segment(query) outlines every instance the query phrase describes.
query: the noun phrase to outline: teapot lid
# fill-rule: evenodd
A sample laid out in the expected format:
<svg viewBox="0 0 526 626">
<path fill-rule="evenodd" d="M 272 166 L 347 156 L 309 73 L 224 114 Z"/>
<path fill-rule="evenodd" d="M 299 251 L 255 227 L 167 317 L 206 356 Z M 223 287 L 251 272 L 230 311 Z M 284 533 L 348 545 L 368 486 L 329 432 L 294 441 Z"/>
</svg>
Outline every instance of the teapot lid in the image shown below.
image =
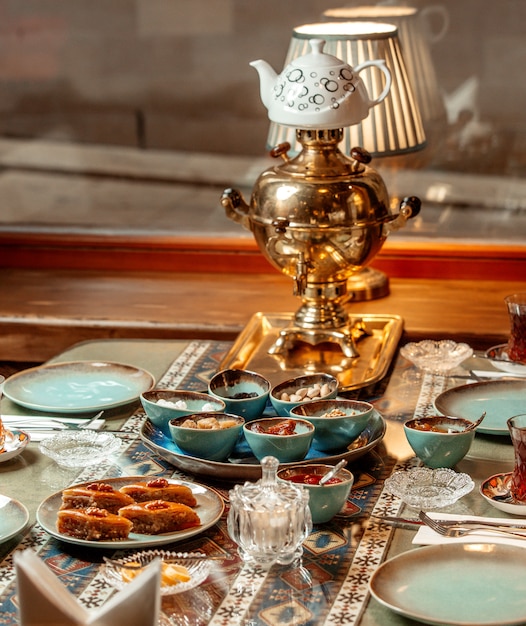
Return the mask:
<svg viewBox="0 0 526 626">
<path fill-rule="evenodd" d="M 342 60 L 334 56 L 323 51 L 326 41 L 322 39 L 310 39 L 309 41 L 311 52 L 295 59 L 290 63 L 289 68 L 292 66 L 304 69 L 309 69 L 335 67 L 348 67 L 352 70 L 350 66 Z"/>
</svg>

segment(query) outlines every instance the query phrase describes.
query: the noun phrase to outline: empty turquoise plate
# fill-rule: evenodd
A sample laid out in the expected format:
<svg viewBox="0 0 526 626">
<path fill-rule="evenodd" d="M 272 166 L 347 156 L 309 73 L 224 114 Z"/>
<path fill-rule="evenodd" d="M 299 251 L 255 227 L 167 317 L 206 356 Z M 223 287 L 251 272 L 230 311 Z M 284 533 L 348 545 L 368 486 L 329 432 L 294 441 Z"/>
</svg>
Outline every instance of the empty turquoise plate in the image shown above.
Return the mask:
<svg viewBox="0 0 526 626">
<path fill-rule="evenodd" d="M 39 411 L 66 413 L 76 413 L 96 411 L 120 406 L 138 399 L 140 394 L 152 388 L 155 383 L 154 377 L 147 371 L 130 365 L 108 362 L 77 361 L 45 365 L 21 371 L 6 380 L 3 387 L 3 394 L 12 401 L 27 408 Z"/>
<path fill-rule="evenodd" d="M 482 423 L 477 428 L 477 432 L 494 435 L 509 435 L 507 420 L 512 416 L 526 412 L 526 381 L 512 380 L 494 380 L 464 385 L 452 388 L 442 393 L 435 399 L 434 403 L 437 410 L 444 415 L 459 417 L 473 421 L 479 418 L 482 413 L 486 410 L 486 416 Z"/>
<path fill-rule="evenodd" d="M 526 621 L 526 604 L 524 600 L 526 592 L 524 549 L 509 545 L 467 543 L 435 545 L 410 550 L 383 563 L 374 573 L 369 584 L 371 593 L 381 604 L 402 615 L 427 624 L 465 626 L 507 626 L 524 625 Z"/>
</svg>

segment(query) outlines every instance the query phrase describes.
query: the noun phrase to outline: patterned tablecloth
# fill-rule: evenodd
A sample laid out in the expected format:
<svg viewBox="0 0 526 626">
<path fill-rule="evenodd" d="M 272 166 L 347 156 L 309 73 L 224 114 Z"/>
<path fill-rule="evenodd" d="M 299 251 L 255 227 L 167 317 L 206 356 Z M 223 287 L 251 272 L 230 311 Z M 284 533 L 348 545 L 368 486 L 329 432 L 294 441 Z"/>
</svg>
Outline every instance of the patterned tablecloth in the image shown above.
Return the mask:
<svg viewBox="0 0 526 626">
<path fill-rule="evenodd" d="M 351 464 L 349 468 L 355 475 L 355 482 L 345 510 L 330 523 L 316 526 L 305 542 L 303 559 L 292 566 L 276 566 L 267 571 L 244 565 L 237 555 L 236 546 L 228 535 L 225 516 L 215 526 L 188 541 L 167 545 L 162 548 L 224 555 L 203 585 L 189 592 L 163 598 L 163 621 L 170 624 L 228 626 L 236 624 L 247 626 L 332 625 L 359 624 L 368 602 L 368 579 L 385 557 L 394 531 L 385 525 L 370 524 L 370 513 L 396 515 L 401 509 L 401 501 L 383 490 L 383 481 L 397 466 L 397 460 L 388 454 L 382 442 L 371 452 Z M 100 563 L 107 550 L 90 549 L 61 542 L 51 537 L 36 523 L 15 550 L 32 547 L 88 609 L 101 606 L 114 591 L 100 575 Z M 166 461 L 152 454 L 137 435 L 145 415 L 140 408 L 123 424 L 123 446 L 117 458 L 74 474 L 56 471 L 55 480 L 57 491 L 69 484 L 97 479 L 132 475 L 184 476 Z M 432 411 L 432 399 L 449 383 L 445 377 L 425 376 L 421 378 L 401 359 L 394 368 L 387 386 L 362 391 L 360 396 L 369 398 L 386 419 L 400 422 L 414 415 L 421 416 Z M 190 342 L 158 383 L 158 387 L 171 388 L 202 389 L 230 345 L 224 342 Z M 12 553 L 0 564 L 0 624 L 15 624 L 17 611 Z M 218 491 L 228 505 L 228 486 L 211 480 L 206 483 Z M 408 459 L 404 466 L 414 465 L 414 459 Z"/>
</svg>

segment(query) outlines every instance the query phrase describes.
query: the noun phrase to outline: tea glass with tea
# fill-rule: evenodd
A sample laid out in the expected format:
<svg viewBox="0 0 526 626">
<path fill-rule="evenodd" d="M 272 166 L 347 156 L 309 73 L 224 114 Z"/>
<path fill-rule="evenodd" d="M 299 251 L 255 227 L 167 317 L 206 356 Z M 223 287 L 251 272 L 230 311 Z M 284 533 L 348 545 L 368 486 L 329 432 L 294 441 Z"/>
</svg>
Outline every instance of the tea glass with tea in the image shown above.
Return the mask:
<svg viewBox="0 0 526 626">
<path fill-rule="evenodd" d="M 522 502 L 526 502 L 526 414 L 520 414 L 510 418 L 507 422 L 514 450 L 515 463 L 511 478 L 510 487 L 511 494 L 515 500 Z"/>
<path fill-rule="evenodd" d="M 526 364 L 526 292 L 511 294 L 504 299 L 507 306 L 510 322 L 510 335 L 507 348 L 508 356 L 511 361 L 521 362 Z"/>
</svg>

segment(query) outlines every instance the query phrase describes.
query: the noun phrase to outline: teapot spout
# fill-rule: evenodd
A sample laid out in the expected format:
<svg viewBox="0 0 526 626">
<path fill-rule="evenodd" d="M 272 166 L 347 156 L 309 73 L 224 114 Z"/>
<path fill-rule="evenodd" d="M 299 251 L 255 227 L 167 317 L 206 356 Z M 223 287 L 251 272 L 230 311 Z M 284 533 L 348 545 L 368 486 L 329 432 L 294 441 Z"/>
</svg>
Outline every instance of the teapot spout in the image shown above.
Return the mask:
<svg viewBox="0 0 526 626">
<path fill-rule="evenodd" d="M 256 69 L 259 75 L 260 81 L 260 96 L 264 105 L 267 109 L 271 106 L 273 88 L 277 78 L 277 74 L 267 61 L 262 60 L 250 61 L 250 65 Z"/>
</svg>

